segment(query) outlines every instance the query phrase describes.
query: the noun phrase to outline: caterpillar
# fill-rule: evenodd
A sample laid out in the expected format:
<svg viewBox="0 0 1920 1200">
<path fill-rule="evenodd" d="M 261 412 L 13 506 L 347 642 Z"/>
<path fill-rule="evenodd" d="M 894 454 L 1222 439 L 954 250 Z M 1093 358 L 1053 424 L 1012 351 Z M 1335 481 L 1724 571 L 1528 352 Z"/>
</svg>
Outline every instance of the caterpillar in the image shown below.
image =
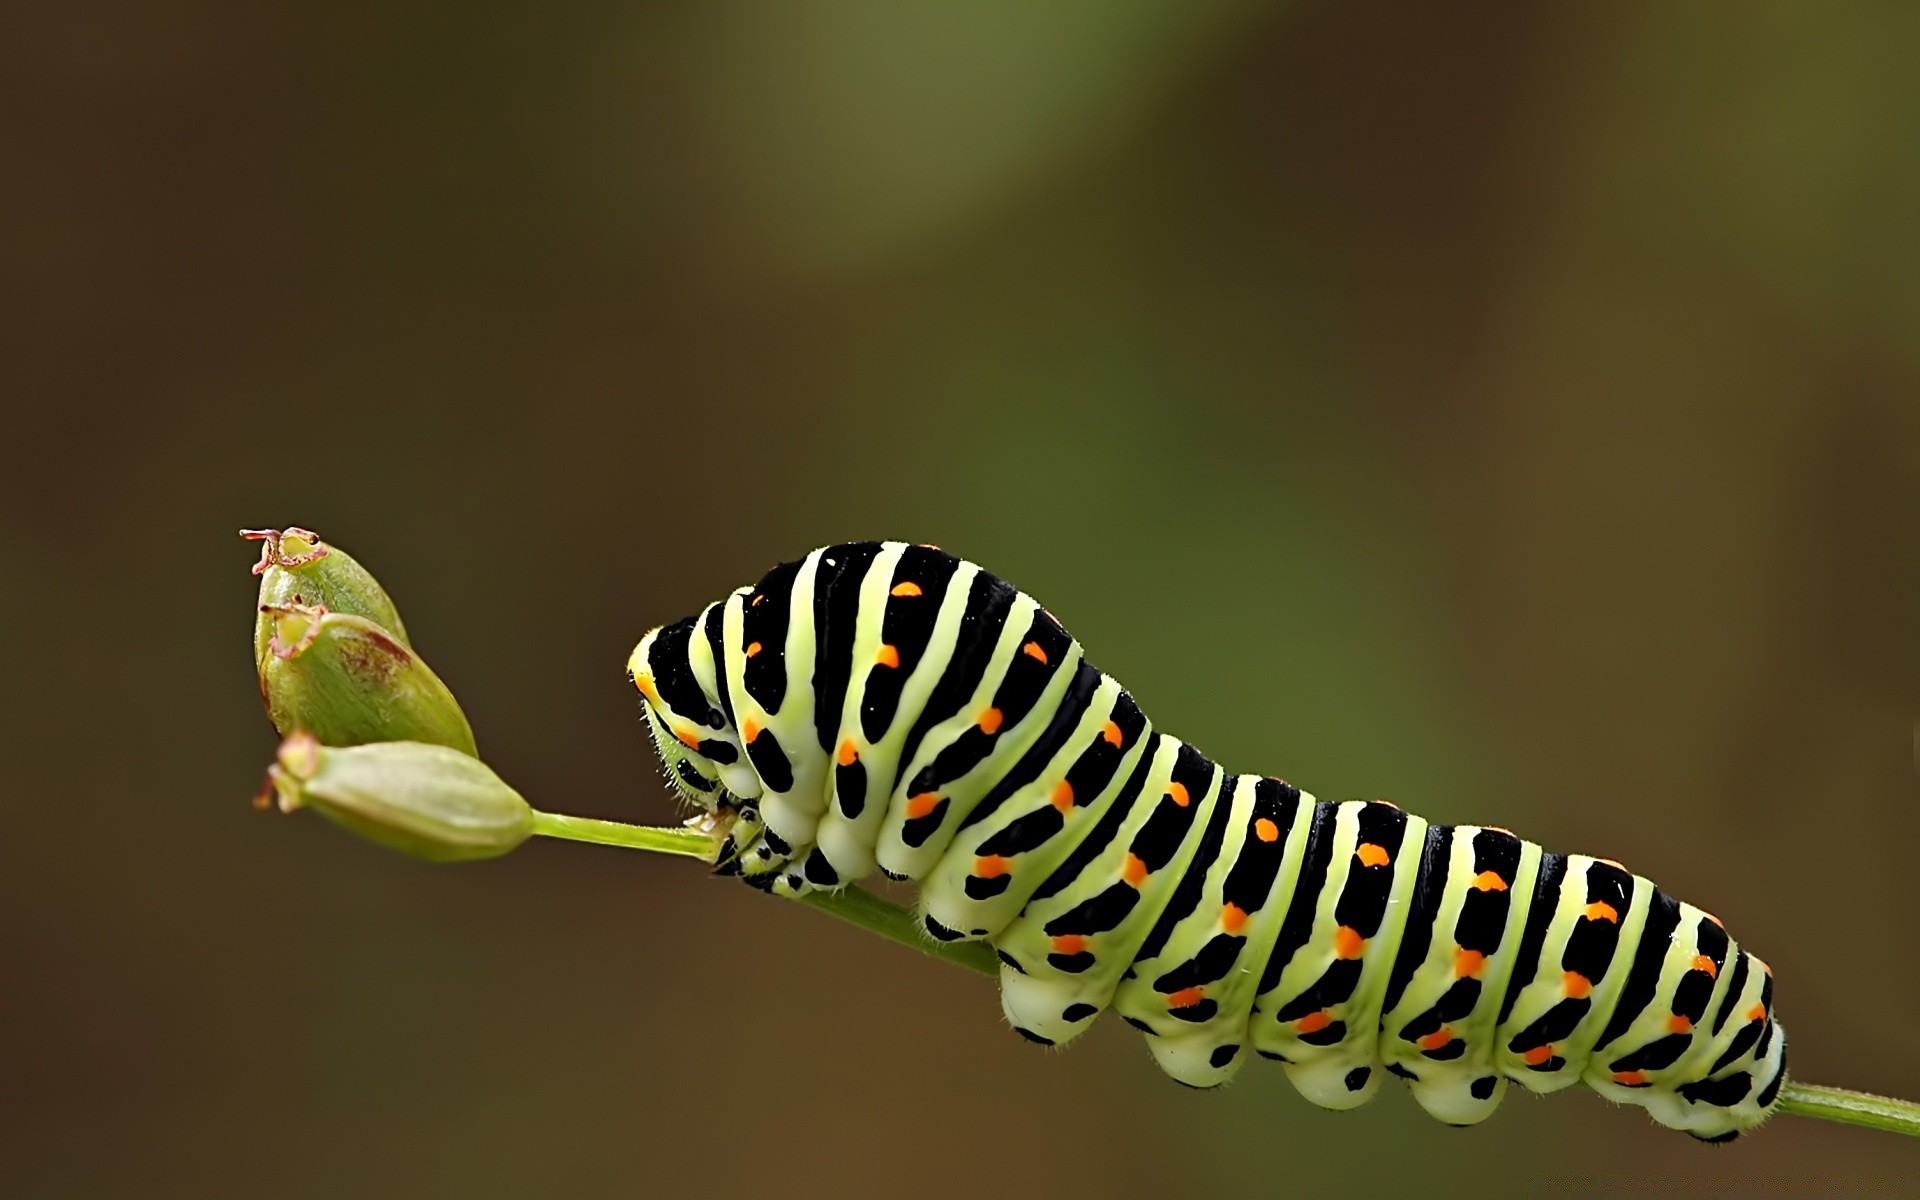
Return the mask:
<svg viewBox="0 0 1920 1200">
<path fill-rule="evenodd" d="M 975 565 L 926 544 L 864 542 L 832 545 L 780 566 L 697 614 L 646 633 L 628 666 L 671 783 L 724 834 L 716 870 L 778 895 L 842 887 L 875 871 L 918 885 L 923 928 L 936 940 L 986 939 L 999 954 L 1004 1016 L 1021 1036 L 1048 1047 L 1068 1043 L 1109 1007 L 1144 1034 L 1155 1061 L 1178 1082 L 1203 1089 L 1227 1082 L 1252 1054 L 1279 1062 L 1306 1099 L 1333 1110 L 1360 1106 L 1393 1074 L 1435 1118 L 1462 1127 L 1487 1118 L 1513 1082 L 1539 1094 L 1581 1083 L 1706 1142 L 1728 1142 L 1766 1119 L 1783 1083 L 1785 1036 L 1773 1018 L 1771 970 L 1730 938 L 1719 920 L 1606 859 L 1551 853 L 1497 826 L 1437 826 L 1382 800 L 1325 802 L 1277 778 L 1231 773 L 1150 722 L 1124 688 L 1085 660 L 1080 646 L 1038 602 Z"/>
</svg>

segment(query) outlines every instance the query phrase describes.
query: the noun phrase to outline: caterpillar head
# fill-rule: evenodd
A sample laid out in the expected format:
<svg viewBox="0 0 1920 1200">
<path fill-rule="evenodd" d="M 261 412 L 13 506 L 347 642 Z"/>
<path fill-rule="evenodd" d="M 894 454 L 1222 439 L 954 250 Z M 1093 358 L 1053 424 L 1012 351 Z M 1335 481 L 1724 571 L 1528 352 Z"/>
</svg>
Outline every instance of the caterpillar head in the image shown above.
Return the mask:
<svg viewBox="0 0 1920 1200">
<path fill-rule="evenodd" d="M 668 777 L 685 803 L 706 813 L 728 814 L 759 795 L 757 779 L 744 764 L 737 734 L 722 712 L 712 688 L 712 660 L 704 638 L 697 636 L 698 618 L 693 617 L 651 631 L 639 642 L 628 662 L 628 673 L 643 700 L 646 719 Z"/>
</svg>

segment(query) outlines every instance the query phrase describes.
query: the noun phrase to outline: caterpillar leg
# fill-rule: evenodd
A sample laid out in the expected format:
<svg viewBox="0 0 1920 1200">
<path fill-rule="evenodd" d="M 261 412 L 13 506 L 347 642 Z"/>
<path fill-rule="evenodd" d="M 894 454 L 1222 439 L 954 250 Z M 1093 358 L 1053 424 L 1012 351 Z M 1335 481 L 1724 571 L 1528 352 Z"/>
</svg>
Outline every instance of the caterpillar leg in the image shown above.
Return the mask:
<svg viewBox="0 0 1920 1200">
<path fill-rule="evenodd" d="M 740 810 L 722 844 L 715 869 L 718 874 L 737 877 L 755 889 L 786 897 L 799 897 L 817 889 L 819 885 L 807 878 L 807 867 L 814 859 L 812 845 L 790 843 L 772 828 L 758 809 L 748 805 Z"/>
<path fill-rule="evenodd" d="M 1008 952 L 1001 950 L 1001 1001 L 1003 1016 L 1014 1030 L 1029 1041 L 1048 1046 L 1066 1045 L 1090 1027 L 1106 1006 L 1084 981 L 1054 977 L 1035 978 Z"/>
</svg>

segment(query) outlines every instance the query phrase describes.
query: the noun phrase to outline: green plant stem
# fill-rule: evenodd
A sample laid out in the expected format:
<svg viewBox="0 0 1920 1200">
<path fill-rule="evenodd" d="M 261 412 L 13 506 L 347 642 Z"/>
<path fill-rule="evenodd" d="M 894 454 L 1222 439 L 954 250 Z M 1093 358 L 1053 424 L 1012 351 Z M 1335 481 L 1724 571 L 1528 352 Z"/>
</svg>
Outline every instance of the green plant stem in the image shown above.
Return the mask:
<svg viewBox="0 0 1920 1200">
<path fill-rule="evenodd" d="M 1777 1106 L 1781 1112 L 1920 1137 L 1920 1105 L 1913 1102 L 1844 1089 L 1799 1083 L 1789 1080 L 1783 1087 Z"/>
<path fill-rule="evenodd" d="M 998 974 L 997 960 L 989 947 L 977 942 L 942 944 L 928 940 L 910 911 L 861 888 L 853 887 L 834 892 L 811 892 L 801 898 L 802 903 L 927 955 L 995 978 Z M 697 858 L 712 863 L 719 847 L 713 836 L 692 828 L 650 827 L 536 811 L 534 819 L 535 835 Z"/>
<path fill-rule="evenodd" d="M 687 828 L 638 826 L 609 821 L 536 811 L 534 815 L 534 835 L 696 858 L 711 862 L 717 850 L 715 840 L 706 833 Z"/>
<path fill-rule="evenodd" d="M 849 887 L 836 892 L 812 892 L 801 898 L 804 904 L 917 951 L 985 975 L 996 977 L 1000 971 L 991 948 L 983 942 L 935 943 L 925 936 L 912 911 L 858 887 Z M 1783 1086 L 1777 1109 L 1784 1113 L 1920 1137 L 1920 1103 L 1848 1090 L 1789 1081 Z M 718 851 L 713 837 L 693 829 L 649 827 L 537 812 L 534 829 L 536 835 L 691 857 L 711 862 Z"/>
</svg>

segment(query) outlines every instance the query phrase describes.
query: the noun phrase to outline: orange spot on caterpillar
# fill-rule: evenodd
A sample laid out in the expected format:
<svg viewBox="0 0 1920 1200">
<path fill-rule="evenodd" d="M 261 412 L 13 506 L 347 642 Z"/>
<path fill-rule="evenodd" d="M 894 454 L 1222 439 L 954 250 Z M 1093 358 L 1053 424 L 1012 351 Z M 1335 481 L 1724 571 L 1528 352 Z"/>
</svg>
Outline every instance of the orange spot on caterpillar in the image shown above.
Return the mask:
<svg viewBox="0 0 1920 1200">
<path fill-rule="evenodd" d="M 1192 800 L 1187 789 L 1183 784 L 1176 781 L 1168 784 L 1166 794 L 1178 806 L 1184 808 L 1189 806 Z"/>
<path fill-rule="evenodd" d="M 1397 811 L 1404 811 L 1396 804 L 1383 798 L 1376 798 L 1370 802 L 1379 804 Z"/>
<path fill-rule="evenodd" d="M 1595 861 L 1618 870 L 1626 870 L 1623 864 L 1615 860 L 1607 858 L 1596 858 Z"/>
<path fill-rule="evenodd" d="M 1644 1073 L 1640 1071 L 1629 1071 L 1627 1072 L 1614 1072 L 1612 1077 L 1614 1082 L 1626 1086 L 1643 1086 L 1647 1081 Z"/>
<path fill-rule="evenodd" d="M 901 598 L 922 596 L 922 589 L 914 582 L 903 582 L 894 586 L 890 592 L 891 596 Z"/>
<path fill-rule="evenodd" d="M 1748 1011 L 1747 1016 L 1747 1021 L 1758 1021 L 1766 1019 L 1767 1015 L 1767 1010 L 1764 1005 L 1757 1004 Z"/>
<path fill-rule="evenodd" d="M 1277 825 L 1270 819 L 1263 817 L 1256 820 L 1254 827 L 1255 836 L 1262 842 L 1270 843 L 1278 839 L 1279 833 Z"/>
<path fill-rule="evenodd" d="M 1334 936 L 1334 951 L 1337 958 L 1344 959 L 1358 959 L 1364 952 L 1367 942 L 1355 929 L 1343 925 L 1338 928 Z"/>
<path fill-rule="evenodd" d="M 743 723 L 742 730 L 743 742 L 750 745 L 759 735 L 762 730 L 758 723 L 751 719 L 746 719 Z"/>
<path fill-rule="evenodd" d="M 1618 914 L 1612 905 L 1604 902 L 1596 902 L 1588 904 L 1583 911 L 1583 918 L 1590 920 L 1601 920 L 1617 924 L 1619 919 Z"/>
<path fill-rule="evenodd" d="M 1049 659 L 1044 650 L 1037 642 L 1029 641 L 1022 646 L 1022 653 L 1034 659 L 1043 664 L 1049 663 Z"/>
<path fill-rule="evenodd" d="M 1512 831 L 1503 827 L 1493 826 L 1480 826 L 1484 830 L 1509 836 L 1513 836 Z"/>
<path fill-rule="evenodd" d="M 896 669 L 900 664 L 900 658 L 897 648 L 891 644 L 884 644 L 879 648 L 876 658 L 877 665 Z"/>
<path fill-rule="evenodd" d="M 989 735 L 994 735 L 1000 729 L 1003 719 L 1003 713 L 996 707 L 989 707 L 980 714 L 977 724 L 981 731 Z"/>
<path fill-rule="evenodd" d="M 1149 873 L 1144 861 L 1132 853 L 1127 853 L 1122 869 L 1122 878 L 1131 885 L 1138 887 L 1148 878 Z"/>
<path fill-rule="evenodd" d="M 1084 936 L 1076 934 L 1067 934 L 1053 937 L 1051 941 L 1052 950 L 1056 953 L 1071 956 L 1084 952 L 1087 940 Z"/>
<path fill-rule="evenodd" d="M 1469 977 L 1477 975 L 1484 965 L 1485 955 L 1481 952 L 1461 947 L 1455 950 L 1453 969 L 1454 975 L 1458 977 Z"/>
<path fill-rule="evenodd" d="M 1453 1040 L 1453 1036 L 1449 1028 L 1443 1027 L 1418 1039 L 1418 1045 L 1424 1050 L 1437 1050 L 1447 1045 Z"/>
<path fill-rule="evenodd" d="M 1058 810 L 1064 814 L 1072 808 L 1074 801 L 1074 791 L 1070 782 L 1062 779 L 1052 790 L 1050 797 L 1050 803 Z"/>
<path fill-rule="evenodd" d="M 1197 986 L 1191 986 L 1169 994 L 1167 1000 L 1169 1009 L 1177 1009 L 1191 1007 L 1199 1003 L 1205 998 L 1205 991 L 1203 987 Z"/>
<path fill-rule="evenodd" d="M 1011 866 L 1005 857 L 997 855 L 988 855 L 976 858 L 973 874 L 984 879 L 991 879 L 1007 874 Z"/>
<path fill-rule="evenodd" d="M 756 594 L 749 603 L 749 607 L 757 606 L 767 598 L 764 594 Z"/>
<path fill-rule="evenodd" d="M 1309 1034 L 1320 1031 L 1330 1025 L 1332 1020 L 1331 1014 L 1324 1010 L 1310 1013 L 1294 1022 L 1296 1033 Z"/>
<path fill-rule="evenodd" d="M 698 736 L 686 730 L 675 730 L 675 738 L 691 749 L 698 750 L 700 743 Z"/>
<path fill-rule="evenodd" d="M 1703 917 L 1724 930 L 1724 924 L 1716 915 L 1706 912 L 1702 912 Z"/>
<path fill-rule="evenodd" d="M 1670 1015 L 1667 1025 L 1670 1032 L 1676 1034 L 1685 1034 L 1692 1032 L 1693 1024 L 1690 1018 L 1680 1014 Z"/>
<path fill-rule="evenodd" d="M 1109 744 L 1117 748 L 1123 746 L 1123 736 L 1120 727 L 1113 720 L 1108 720 L 1104 725 L 1102 731 L 1102 737 Z"/>
<path fill-rule="evenodd" d="M 849 738 L 843 741 L 839 748 L 836 758 L 837 763 L 841 766 L 852 766 L 858 759 L 857 749 L 853 740 Z"/>
<path fill-rule="evenodd" d="M 1592 983 L 1585 975 L 1574 971 L 1566 971 L 1563 975 L 1563 991 L 1569 998 L 1578 999 L 1586 997 L 1592 991 Z"/>
<path fill-rule="evenodd" d="M 763 647 L 762 643 L 758 641 L 754 641 L 745 648 L 744 656 L 749 659 L 755 657 L 762 651 Z"/>
<path fill-rule="evenodd" d="M 638 691 L 650 701 L 658 702 L 657 693 L 650 675 L 642 673 L 634 675 L 634 683 Z"/>
<path fill-rule="evenodd" d="M 1531 1048 L 1522 1055 L 1523 1061 L 1529 1065 L 1536 1066 L 1543 1065 L 1553 1057 L 1555 1047 L 1550 1044 Z"/>
<path fill-rule="evenodd" d="M 1391 861 L 1387 851 L 1381 846 L 1371 843 L 1362 843 L 1356 848 L 1355 855 L 1363 867 L 1374 867 L 1386 865 Z"/>
<path fill-rule="evenodd" d="M 1220 920 L 1223 931 L 1230 934 L 1238 934 L 1245 926 L 1248 915 L 1245 910 L 1232 903 L 1227 903 L 1223 908 Z"/>
<path fill-rule="evenodd" d="M 1471 884 L 1475 890 L 1482 892 L 1496 892 L 1507 891 L 1509 884 L 1497 872 L 1489 870 L 1478 873 Z"/>
<path fill-rule="evenodd" d="M 1698 954 L 1693 957 L 1690 966 L 1691 970 L 1705 972 L 1711 978 L 1717 978 L 1718 969 L 1711 958 L 1703 954 Z"/>
<path fill-rule="evenodd" d="M 941 801 L 940 794 L 932 792 L 924 792 L 911 797 L 907 802 L 905 813 L 909 819 L 923 818 L 931 813 Z"/>
</svg>

